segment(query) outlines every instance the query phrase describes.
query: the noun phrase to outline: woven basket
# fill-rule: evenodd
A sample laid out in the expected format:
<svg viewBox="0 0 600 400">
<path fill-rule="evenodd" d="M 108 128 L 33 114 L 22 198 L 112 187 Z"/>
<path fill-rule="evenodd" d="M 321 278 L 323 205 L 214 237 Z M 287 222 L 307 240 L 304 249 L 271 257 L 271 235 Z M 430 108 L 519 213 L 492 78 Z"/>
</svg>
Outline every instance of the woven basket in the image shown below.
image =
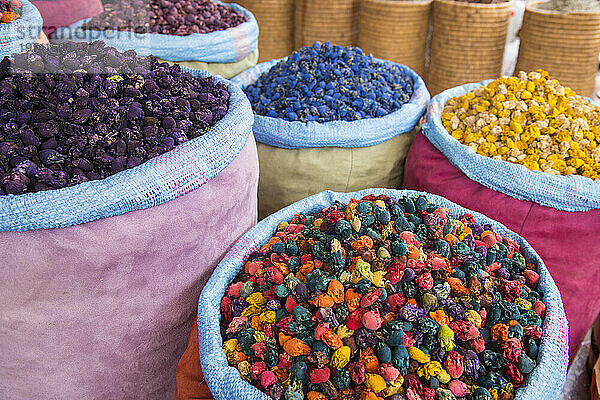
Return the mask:
<svg viewBox="0 0 600 400">
<path fill-rule="evenodd" d="M 427 48 L 427 42 L 429 31 L 429 22 L 432 0 L 401 1 L 387 0 L 361 0 L 359 14 L 359 27 L 358 46 L 368 53 L 372 53 L 376 57 L 396 62 L 408 66 L 422 76 L 425 72 L 425 64 Z"/>
<path fill-rule="evenodd" d="M 311 45 L 316 41 L 329 41 L 335 44 L 343 46 L 353 46 L 357 44 L 358 40 L 358 8 L 359 0 L 336 0 L 332 1 L 318 0 L 296 0 L 295 5 L 295 48 Z"/>
<path fill-rule="evenodd" d="M 537 6 L 543 2 L 535 2 L 526 7 L 523 23 L 520 34 L 521 39 L 518 59 L 515 71 L 517 73 L 522 70 L 527 72 L 540 68 L 547 70 L 552 78 L 557 79 L 565 86 L 569 87 L 580 95 L 589 96 L 593 94 L 600 50 L 600 12 L 585 12 L 567 13 L 545 10 L 540 10 Z"/>
<path fill-rule="evenodd" d="M 427 85 L 432 95 L 439 93 L 443 90 L 469 82 L 475 82 L 490 78 L 495 78 L 501 75 L 504 51 L 507 34 L 512 1 L 508 1 L 497 4 L 481 4 L 450 0 L 433 0 L 433 32 L 430 59 L 427 75 Z"/>
<path fill-rule="evenodd" d="M 288 56 L 294 50 L 294 0 L 230 0 L 251 11 L 257 19 L 259 26 L 259 62 L 263 62 Z"/>
</svg>

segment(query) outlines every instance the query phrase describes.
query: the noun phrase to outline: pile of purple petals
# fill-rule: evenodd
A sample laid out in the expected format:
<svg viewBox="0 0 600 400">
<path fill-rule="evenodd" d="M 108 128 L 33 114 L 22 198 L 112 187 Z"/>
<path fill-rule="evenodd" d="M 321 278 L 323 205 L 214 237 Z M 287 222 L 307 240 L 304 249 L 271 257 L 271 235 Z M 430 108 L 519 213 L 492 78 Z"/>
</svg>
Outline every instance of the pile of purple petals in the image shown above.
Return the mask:
<svg viewBox="0 0 600 400">
<path fill-rule="evenodd" d="M 239 25 L 247 20 L 246 16 L 226 6 L 210 0 L 118 0 L 104 6 L 104 12 L 94 17 L 81 28 L 85 30 L 92 30 L 103 31 L 107 30 L 128 31 L 140 33 L 157 33 L 169 35 L 184 36 L 196 33 L 207 33 L 225 30 Z"/>
<path fill-rule="evenodd" d="M 132 51 L 121 53 L 97 40 L 91 44 L 66 42 L 59 45 L 36 45 L 27 53 L 15 54 L 12 61 L 7 57 L 0 62 L 0 194 L 18 194 L 61 188 L 93 180 L 103 179 L 128 168 L 132 168 L 204 133 L 227 114 L 229 105 L 229 93 L 223 83 L 217 83 L 211 78 L 197 78 L 182 72 L 179 66 L 160 62 L 154 57 L 142 58 Z"/>
</svg>

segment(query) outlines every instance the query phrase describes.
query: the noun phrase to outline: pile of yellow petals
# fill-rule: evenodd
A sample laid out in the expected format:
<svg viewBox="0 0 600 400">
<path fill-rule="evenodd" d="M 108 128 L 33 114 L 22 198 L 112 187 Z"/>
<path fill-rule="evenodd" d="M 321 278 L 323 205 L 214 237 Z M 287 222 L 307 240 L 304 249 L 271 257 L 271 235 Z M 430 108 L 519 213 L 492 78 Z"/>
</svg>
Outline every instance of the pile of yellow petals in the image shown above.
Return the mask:
<svg viewBox="0 0 600 400">
<path fill-rule="evenodd" d="M 557 80 L 549 79 L 547 71 L 538 70 L 530 73 L 520 72 L 518 77 L 503 77 L 464 95 L 453 98 L 447 102 L 442 117 L 443 124 L 453 137 L 462 143 L 471 147 L 480 155 L 523 165 L 532 170 L 542 171 L 554 175 L 580 175 L 596 180 L 600 178 L 600 108 L 577 96 L 571 89 L 561 86 Z"/>
</svg>

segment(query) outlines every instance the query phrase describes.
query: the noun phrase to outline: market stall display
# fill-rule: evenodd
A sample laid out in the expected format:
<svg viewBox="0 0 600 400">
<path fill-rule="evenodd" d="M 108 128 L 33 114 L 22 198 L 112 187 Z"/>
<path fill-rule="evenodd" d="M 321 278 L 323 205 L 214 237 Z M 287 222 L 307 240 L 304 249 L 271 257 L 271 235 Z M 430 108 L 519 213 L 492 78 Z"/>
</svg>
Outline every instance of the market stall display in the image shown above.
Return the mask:
<svg viewBox="0 0 600 400">
<path fill-rule="evenodd" d="M 198 301 L 199 359 L 208 387 L 215 399 L 324 398 L 344 398 L 400 398 L 399 390 L 414 398 L 449 399 L 462 397 L 467 393 L 477 399 L 507 398 L 536 399 L 557 397 L 564 382 L 567 360 L 567 326 L 558 291 L 542 261 L 524 239 L 488 218 L 458 206 L 438 196 L 410 191 L 371 189 L 345 194 L 324 192 L 301 201 L 264 220 L 243 237 L 218 266 Z M 531 373 L 523 382 L 521 370 Z"/>
<path fill-rule="evenodd" d="M 596 75 L 598 71 L 598 55 L 600 51 L 600 5 L 596 0 L 580 1 L 553 0 L 546 2 L 533 2 L 526 7 L 522 28 L 520 34 L 520 45 L 516 71 L 528 71 L 542 68 L 550 72 L 553 77 L 560 80 L 562 84 L 572 89 L 582 96 L 592 96 L 596 82 Z"/>
<path fill-rule="evenodd" d="M 39 10 L 44 22 L 43 30 L 46 35 L 51 36 L 57 28 L 68 26 L 80 20 L 90 18 L 102 12 L 103 8 L 101 0 L 32 0 L 32 2 Z"/>
<path fill-rule="evenodd" d="M 228 2 L 239 4 L 253 13 L 256 18 L 260 28 L 258 45 L 259 51 L 259 62 L 263 62 L 284 57 L 291 53 L 294 49 L 294 10 L 295 4 L 294 0 L 229 0 Z"/>
<path fill-rule="evenodd" d="M 500 76 L 502 70 L 503 58 L 509 23 L 512 1 L 490 1 L 474 2 L 454 0 L 433 0 L 433 30 L 429 63 L 426 79 L 427 85 L 432 94 L 437 94 L 446 89 L 462 84 Z"/>
<path fill-rule="evenodd" d="M 0 399 L 108 399 L 128 397 L 187 400 L 566 400 L 582 389 L 600 400 L 599 319 L 600 305 L 600 105 L 600 1 L 591 0 L 0 0 L 0 249 Z M 586 334 L 594 322 L 591 353 Z"/>
<path fill-rule="evenodd" d="M 42 18 L 38 10 L 32 3 L 27 0 L 12 0 L 9 2 L 5 0 L 0 3 L 0 58 L 25 51 L 34 43 L 37 41 L 42 30 Z"/>
<path fill-rule="evenodd" d="M 258 26 L 253 14 L 236 4 L 227 4 L 214 0 L 193 1 L 189 0 L 133 0 L 120 0 L 105 6 L 104 12 L 92 18 L 79 21 L 67 27 L 57 29 L 52 38 L 54 42 L 69 41 L 80 41 L 89 42 L 101 40 L 121 51 L 134 50 L 142 56 L 152 55 L 164 60 L 194 69 L 200 69 L 229 78 L 256 64 L 258 57 Z"/>
<path fill-rule="evenodd" d="M 253 117 L 246 95 L 229 82 L 204 72 L 192 71 L 193 77 L 176 66 L 136 56 L 134 52 L 120 53 L 98 43 L 69 43 L 48 47 L 35 45 L 33 52 L 0 62 L 2 125 L 0 153 L 3 189 L 12 194 L 0 195 L 0 245 L 5 250 L 0 257 L 2 340 L 0 347 L 0 371 L 3 398 L 118 398 L 129 392 L 151 400 L 172 396 L 177 362 L 185 347 L 185 337 L 194 318 L 197 296 L 216 264 L 233 243 L 256 222 L 258 167 L 256 149 L 251 132 Z M 31 104 L 38 106 L 32 112 L 26 107 Z M 115 125 L 103 117 L 110 116 Z"/>
<path fill-rule="evenodd" d="M 597 181 L 598 155 L 593 147 L 598 129 L 597 108 L 581 101 L 571 91 L 548 79 L 544 70 L 514 77 L 463 85 L 446 91 L 432 99 L 422 134 L 418 134 L 407 158 L 403 187 L 439 194 L 466 207 L 470 207 L 495 219 L 527 238 L 543 259 L 561 291 L 569 324 L 570 357 L 574 356 L 578 346 L 600 311 L 600 293 L 596 283 L 600 278 L 600 252 L 595 244 L 595 228 L 600 222 L 600 185 Z"/>
<path fill-rule="evenodd" d="M 406 65 L 423 77 L 425 74 L 425 64 L 427 55 L 428 41 L 432 0 L 399 1 L 387 0 L 362 0 L 359 9 L 359 31 L 358 44 L 365 52 L 370 53 L 377 57 Z"/>
<path fill-rule="evenodd" d="M 429 94 L 422 79 L 407 67 L 367 56 L 359 49 L 316 42 L 313 46 L 303 48 L 285 59 L 259 64 L 236 77 L 233 81 L 241 85 L 250 99 L 255 113 L 254 136 L 258 142 L 260 162 L 263 166 L 259 182 L 259 216 L 262 218 L 302 198 L 328 188 L 343 191 L 355 190 L 371 186 L 396 187 L 401 183 L 403 162 L 413 137 L 413 130 L 422 114 L 429 99 Z"/>
<path fill-rule="evenodd" d="M 294 44 L 296 49 L 306 46 L 310 46 L 317 41 L 330 41 L 336 45 L 347 46 L 353 46 L 357 44 L 358 38 L 358 20 L 359 0 L 339 0 L 333 1 L 311 0 L 295 0 L 295 5 Z"/>
</svg>

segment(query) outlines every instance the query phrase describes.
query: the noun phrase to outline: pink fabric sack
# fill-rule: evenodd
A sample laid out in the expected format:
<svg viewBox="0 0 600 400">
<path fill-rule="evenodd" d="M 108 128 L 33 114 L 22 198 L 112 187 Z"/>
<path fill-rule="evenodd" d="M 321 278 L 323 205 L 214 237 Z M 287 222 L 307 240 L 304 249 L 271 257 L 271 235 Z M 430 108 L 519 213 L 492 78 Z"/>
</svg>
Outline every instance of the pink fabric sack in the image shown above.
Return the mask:
<svg viewBox="0 0 600 400">
<path fill-rule="evenodd" d="M 80 20 L 93 17 L 103 11 L 103 6 L 101 0 L 35 0 L 31 2 L 37 7 L 41 14 L 44 22 L 43 27 L 44 33 L 50 37 L 57 28 L 68 26 Z"/>
<path fill-rule="evenodd" d="M 572 359 L 579 345 L 600 311 L 600 245 L 598 244 L 600 227 L 600 209 L 595 209 L 583 212 L 569 212 L 543 206 L 531 201 L 520 200 L 500 192 L 492 190 L 470 179 L 450 162 L 423 134 L 419 133 L 416 137 L 410 150 L 406 161 L 403 187 L 438 194 L 462 206 L 479 212 L 502 223 L 510 229 L 522 236 L 534 247 L 549 269 L 561 293 L 569 325 L 570 357 Z"/>
<path fill-rule="evenodd" d="M 106 178 L 56 190 L 12 196 L 0 196 L 0 393 L 1 400 L 110 399 L 165 400 L 173 397 L 177 363 L 185 348 L 187 335 L 195 318 L 199 294 L 214 268 L 233 243 L 257 222 L 258 155 L 252 132 L 253 116 L 249 102 L 241 90 L 226 80 L 215 78 L 226 85 L 230 94 L 228 114 L 206 133 L 140 165 Z"/>
<path fill-rule="evenodd" d="M 187 335 L 195 318 L 198 297 L 213 269 L 232 244 L 256 222 L 258 166 L 255 140 L 251 135 L 239 156 L 215 178 L 190 193 L 157 206 L 66 228 L 0 233 L 0 321 L 0 397 L 4 400 L 81 399 L 165 399 L 173 397 L 177 362 L 185 349 Z"/>
</svg>

